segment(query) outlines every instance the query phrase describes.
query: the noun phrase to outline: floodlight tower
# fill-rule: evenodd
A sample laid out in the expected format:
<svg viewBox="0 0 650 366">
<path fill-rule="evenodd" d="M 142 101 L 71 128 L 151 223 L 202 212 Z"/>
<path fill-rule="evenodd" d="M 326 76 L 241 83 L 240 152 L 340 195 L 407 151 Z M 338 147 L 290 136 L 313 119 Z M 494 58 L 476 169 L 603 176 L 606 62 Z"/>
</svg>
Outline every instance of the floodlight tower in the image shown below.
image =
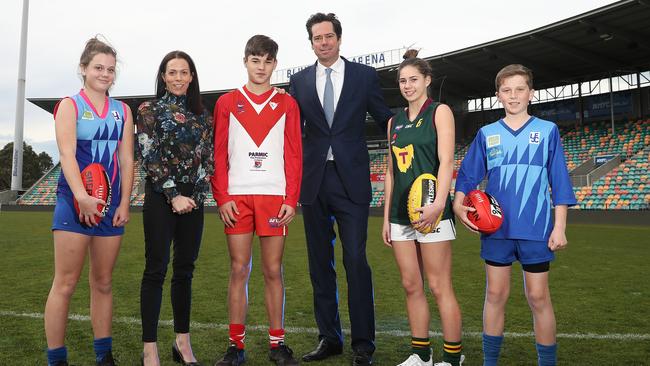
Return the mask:
<svg viewBox="0 0 650 366">
<path fill-rule="evenodd" d="M 28 16 L 29 0 L 23 0 L 23 9 L 21 33 L 20 44 L 19 69 L 17 87 L 15 125 L 12 166 L 11 191 L 22 191 L 23 150 L 24 107 L 25 97 L 26 65 L 26 50 L 27 42 Z"/>
</svg>

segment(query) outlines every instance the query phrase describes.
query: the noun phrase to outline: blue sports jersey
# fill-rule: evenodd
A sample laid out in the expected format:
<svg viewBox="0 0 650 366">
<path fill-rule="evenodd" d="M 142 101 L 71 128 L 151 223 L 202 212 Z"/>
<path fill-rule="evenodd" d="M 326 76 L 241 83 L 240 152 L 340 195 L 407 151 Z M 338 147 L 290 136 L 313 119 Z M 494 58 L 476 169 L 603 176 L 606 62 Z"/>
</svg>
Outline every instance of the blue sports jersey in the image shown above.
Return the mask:
<svg viewBox="0 0 650 366">
<path fill-rule="evenodd" d="M 482 234 L 482 238 L 497 239 L 517 239 L 547 241 L 553 226 L 551 215 L 551 203 L 549 187 L 552 187 L 553 205 L 575 205 L 576 201 L 566 165 L 559 132 L 556 124 L 532 116 L 519 130 L 513 131 L 502 119 L 481 128 L 471 145 L 462 163 L 457 177 L 455 189 L 466 194 L 472 190 L 487 176 L 488 183 L 485 191 L 495 197 L 503 209 L 504 220 L 500 229 L 492 235 Z"/>
<path fill-rule="evenodd" d="M 107 97 L 104 108 L 101 112 L 97 112 L 82 89 L 79 93 L 69 98 L 73 101 L 77 113 L 76 132 L 77 136 L 76 149 L 76 158 L 80 172 L 91 163 L 101 163 L 108 175 L 111 186 L 112 198 L 109 206 L 114 209 L 119 205 L 121 198 L 119 161 L 118 156 L 118 148 L 122 138 L 124 125 L 126 118 L 126 106 L 121 102 Z M 57 192 L 72 196 L 72 193 L 62 172 L 59 179 Z M 54 114 L 56 115 L 56 108 Z"/>
</svg>

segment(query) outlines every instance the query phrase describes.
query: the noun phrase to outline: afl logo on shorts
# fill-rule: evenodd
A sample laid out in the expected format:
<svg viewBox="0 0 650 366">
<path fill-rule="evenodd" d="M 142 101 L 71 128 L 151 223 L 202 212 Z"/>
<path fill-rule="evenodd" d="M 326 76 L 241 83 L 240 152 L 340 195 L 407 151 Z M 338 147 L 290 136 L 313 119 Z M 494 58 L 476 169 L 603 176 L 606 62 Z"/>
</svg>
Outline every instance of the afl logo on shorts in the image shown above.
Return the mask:
<svg viewBox="0 0 650 366">
<path fill-rule="evenodd" d="M 280 226 L 279 222 L 280 220 L 276 217 L 272 217 L 268 219 L 269 226 L 273 228 L 281 227 Z"/>
</svg>

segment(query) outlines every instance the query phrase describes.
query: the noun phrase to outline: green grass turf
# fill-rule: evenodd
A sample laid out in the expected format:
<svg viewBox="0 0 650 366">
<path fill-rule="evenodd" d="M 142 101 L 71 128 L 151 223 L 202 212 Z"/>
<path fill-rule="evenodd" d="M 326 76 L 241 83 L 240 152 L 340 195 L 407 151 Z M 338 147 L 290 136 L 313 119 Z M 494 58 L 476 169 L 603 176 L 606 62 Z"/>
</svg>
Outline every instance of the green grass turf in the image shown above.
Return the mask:
<svg viewBox="0 0 650 366">
<path fill-rule="evenodd" d="M 650 227 L 587 225 L 568 225 L 569 248 L 558 255 L 551 272 L 551 288 L 557 319 L 559 338 L 559 364 L 586 365 L 650 365 L 650 285 L 648 270 Z M 0 365 L 43 365 L 45 344 L 42 315 L 53 272 L 52 240 L 50 230 L 51 212 L 5 212 L 0 214 Z M 228 258 L 222 227 L 215 214 L 207 214 L 203 242 L 194 278 L 192 321 L 199 323 L 192 330 L 192 341 L 196 356 L 208 366 L 224 351 L 227 340 L 227 317 L 226 298 Z M 377 336 L 376 365 L 395 365 L 407 357 L 409 341 L 403 291 L 391 250 L 382 244 L 380 238 L 381 218 L 372 217 L 369 224 L 368 257 L 372 268 L 375 287 Z M 141 214 L 134 213 L 126 233 L 114 275 L 114 352 L 121 365 L 138 365 L 141 349 L 139 324 L 126 321 L 139 319 L 139 288 L 144 259 Z M 454 244 L 454 284 L 463 313 L 465 366 L 482 364 L 480 339 L 484 278 L 478 238 L 459 227 L 459 237 Z M 298 356 L 315 347 L 317 334 L 313 333 L 312 293 L 308 272 L 301 216 L 291 225 L 285 255 L 286 327 L 307 328 L 287 333 L 287 342 Z M 523 294 L 520 266 L 514 265 L 511 297 L 507 309 L 506 332 L 526 334 L 518 336 L 506 334 L 500 365 L 536 365 L 533 336 L 527 335 L 532 329 L 532 318 Z M 248 365 L 267 365 L 266 315 L 263 302 L 263 283 L 259 263 L 259 246 L 256 242 L 250 288 L 249 325 L 259 325 L 247 331 Z M 92 332 L 88 320 L 70 320 L 66 339 L 71 363 L 75 365 L 93 365 Z M 88 316 L 87 268 L 71 302 L 70 313 Z M 173 337 L 173 328 L 166 323 L 159 326 L 159 343 L 162 365 L 172 365 L 169 350 Z M 349 328 L 346 288 L 340 248 L 337 244 L 341 315 L 345 328 Z M 350 363 L 350 348 L 346 345 L 344 354 L 315 365 L 346 365 Z M 171 320 L 168 279 L 165 286 L 161 320 Z M 439 332 L 440 326 L 434 302 L 430 301 L 433 319 L 431 329 Z M 441 337 L 433 337 L 435 359 L 440 359 Z M 636 339 L 611 339 L 610 334 L 642 334 Z M 586 333 L 605 337 L 575 338 Z M 396 335 L 389 333 L 397 330 L 405 333 Z M 18 315 L 34 313 L 34 317 Z"/>
</svg>

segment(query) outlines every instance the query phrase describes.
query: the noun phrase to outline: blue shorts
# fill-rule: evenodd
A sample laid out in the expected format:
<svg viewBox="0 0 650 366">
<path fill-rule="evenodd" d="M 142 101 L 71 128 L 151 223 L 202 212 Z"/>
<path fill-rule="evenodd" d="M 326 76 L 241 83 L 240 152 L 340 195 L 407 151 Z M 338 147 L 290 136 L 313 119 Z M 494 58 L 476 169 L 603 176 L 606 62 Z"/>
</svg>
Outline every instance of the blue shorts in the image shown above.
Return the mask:
<svg viewBox="0 0 650 366">
<path fill-rule="evenodd" d="M 117 207 L 112 204 L 106 214 L 100 222 L 98 226 L 87 226 L 80 222 L 73 203 L 73 197 L 63 193 L 58 193 L 53 217 L 52 230 L 59 230 L 79 233 L 90 236 L 118 236 L 124 234 L 124 227 L 114 227 L 112 221 Z"/>
<path fill-rule="evenodd" d="M 481 239 L 481 259 L 503 264 L 508 264 L 517 260 L 522 264 L 534 264 L 553 261 L 555 257 L 553 252 L 548 247 L 548 241 L 542 241 L 520 240 L 498 239 Z"/>
</svg>

